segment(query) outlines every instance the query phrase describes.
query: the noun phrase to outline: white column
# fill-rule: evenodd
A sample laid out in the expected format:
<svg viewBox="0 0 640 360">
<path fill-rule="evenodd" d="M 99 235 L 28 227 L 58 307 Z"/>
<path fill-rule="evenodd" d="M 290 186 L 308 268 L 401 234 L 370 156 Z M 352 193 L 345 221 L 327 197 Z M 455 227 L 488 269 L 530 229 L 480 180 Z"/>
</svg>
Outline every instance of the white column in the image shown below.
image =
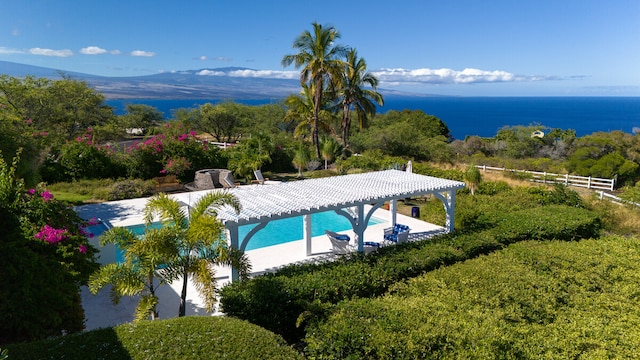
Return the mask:
<svg viewBox="0 0 640 360">
<path fill-rule="evenodd" d="M 303 215 L 303 237 L 306 241 L 306 255 L 311 257 L 312 253 L 312 238 L 311 215 L 309 214 L 305 214 L 307 215 Z"/>
<path fill-rule="evenodd" d="M 389 213 L 389 217 L 390 227 L 396 226 L 395 225 L 397 221 L 397 199 L 394 199 L 390 201 Z"/>
<path fill-rule="evenodd" d="M 239 236 L 238 227 L 236 224 L 232 224 L 227 227 L 229 239 L 230 239 L 230 244 L 231 248 L 235 249 L 239 249 Z M 239 279 L 239 274 L 237 269 L 235 269 L 232 265 L 231 270 L 231 282 L 235 281 Z"/>
</svg>

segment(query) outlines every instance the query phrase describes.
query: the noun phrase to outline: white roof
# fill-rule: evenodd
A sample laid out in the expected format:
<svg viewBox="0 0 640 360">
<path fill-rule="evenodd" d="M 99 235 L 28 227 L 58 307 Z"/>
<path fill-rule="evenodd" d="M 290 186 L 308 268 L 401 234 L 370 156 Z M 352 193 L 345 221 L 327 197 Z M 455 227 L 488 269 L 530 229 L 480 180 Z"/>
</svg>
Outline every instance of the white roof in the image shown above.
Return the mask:
<svg viewBox="0 0 640 360">
<path fill-rule="evenodd" d="M 287 182 L 265 185 L 242 186 L 228 190 L 238 198 L 242 206 L 242 211 L 238 215 L 229 207 L 222 208 L 218 213 L 218 218 L 225 223 L 232 222 L 242 225 L 330 210 L 349 207 L 361 204 L 367 204 L 433 193 L 438 193 L 456 190 L 465 186 L 463 182 L 427 176 L 396 170 L 381 171 Z"/>
</svg>

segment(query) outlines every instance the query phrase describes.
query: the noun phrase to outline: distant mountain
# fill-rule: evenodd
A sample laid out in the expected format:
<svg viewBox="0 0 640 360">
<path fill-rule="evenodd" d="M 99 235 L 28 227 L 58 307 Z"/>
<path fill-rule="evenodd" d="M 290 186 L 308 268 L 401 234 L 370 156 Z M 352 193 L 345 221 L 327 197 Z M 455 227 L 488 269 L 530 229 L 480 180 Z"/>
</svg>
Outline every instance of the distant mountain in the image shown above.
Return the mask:
<svg viewBox="0 0 640 360">
<path fill-rule="evenodd" d="M 152 75 L 128 77 L 107 77 L 67 71 L 3 61 L 0 61 L 0 73 L 15 77 L 24 77 L 28 75 L 53 79 L 61 79 L 63 74 L 74 79 L 85 81 L 89 85 L 104 95 L 108 99 L 192 99 L 225 100 L 280 99 L 292 94 L 299 94 L 301 87 L 298 79 L 282 79 L 251 77 L 229 76 L 232 71 L 252 70 L 247 68 L 233 67 L 192 70 L 162 73 Z M 413 96 L 418 95 L 387 90 L 380 90 L 384 95 Z"/>
<path fill-rule="evenodd" d="M 300 85 L 298 79 L 272 79 L 264 78 L 228 76 L 230 72 L 240 70 L 252 70 L 244 68 L 225 68 L 190 70 L 142 76 L 126 77 L 108 77 L 72 72 L 62 71 L 54 69 L 8 62 L 0 61 L 0 73 L 16 77 L 23 77 L 29 75 L 54 79 L 60 79 L 63 74 L 74 79 L 85 81 L 88 85 L 105 95 L 106 99 L 133 99 L 233 99 L 237 100 L 283 98 L 289 95 L 300 91 Z M 216 75 L 201 75 L 204 73 Z"/>
</svg>

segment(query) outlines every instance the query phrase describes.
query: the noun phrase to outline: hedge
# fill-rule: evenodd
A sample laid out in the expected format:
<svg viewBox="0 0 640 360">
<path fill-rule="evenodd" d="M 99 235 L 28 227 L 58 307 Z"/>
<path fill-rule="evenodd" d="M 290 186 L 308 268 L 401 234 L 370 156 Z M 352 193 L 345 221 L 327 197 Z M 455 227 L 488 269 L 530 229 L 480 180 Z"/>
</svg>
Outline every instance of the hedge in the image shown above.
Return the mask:
<svg viewBox="0 0 640 360">
<path fill-rule="evenodd" d="M 355 358 L 399 359 L 434 358 L 459 359 L 513 358 L 524 359 L 636 358 L 640 340 L 640 309 L 637 305 L 640 268 L 640 238 L 613 237 L 575 242 L 519 242 L 502 251 L 434 271 L 393 287 L 386 296 L 374 299 L 358 299 L 339 303 L 327 320 L 310 325 L 306 339 L 306 356 L 315 359 L 336 359 Z"/>
<path fill-rule="evenodd" d="M 298 342 L 304 335 L 304 327 L 296 325 L 303 314 L 315 321 L 321 320 L 327 314 L 326 310 L 343 300 L 357 298 L 370 298 L 382 295 L 394 284 L 438 268 L 497 250 L 508 244 L 531 237 L 535 239 L 571 239 L 583 237 L 597 237 L 600 229 L 600 219 L 593 213 L 583 209 L 564 206 L 550 206 L 516 211 L 497 223 L 495 227 L 478 232 L 462 234 L 449 234 L 437 237 L 429 241 L 416 242 L 382 248 L 375 253 L 365 256 L 355 254 L 335 262 L 321 265 L 293 265 L 273 274 L 268 274 L 245 281 L 232 283 L 222 288 L 221 307 L 226 314 L 246 320 L 282 335 L 288 342 Z M 562 219 L 562 221 L 550 221 L 554 219 Z"/>
<path fill-rule="evenodd" d="M 233 359 L 302 359 L 301 354 L 288 346 L 280 336 L 245 321 L 226 317 L 190 316 L 164 320 L 144 321 L 134 324 L 130 323 L 110 328 L 104 328 L 73 335 L 69 335 L 43 341 L 11 345 L 7 347 L 10 360 L 31 359 L 77 359 L 81 360 L 100 359 L 216 359 L 224 358 Z"/>
</svg>

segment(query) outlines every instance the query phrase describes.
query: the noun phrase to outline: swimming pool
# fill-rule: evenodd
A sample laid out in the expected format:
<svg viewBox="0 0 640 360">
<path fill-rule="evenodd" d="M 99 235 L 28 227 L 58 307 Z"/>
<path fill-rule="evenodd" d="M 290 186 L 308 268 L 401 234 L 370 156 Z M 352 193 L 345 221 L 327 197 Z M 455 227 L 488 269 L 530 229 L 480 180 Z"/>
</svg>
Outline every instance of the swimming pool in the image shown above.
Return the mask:
<svg viewBox="0 0 640 360">
<path fill-rule="evenodd" d="M 299 240 L 303 239 L 303 216 L 289 218 L 270 221 L 264 228 L 255 233 L 248 243 L 245 250 L 252 250 Z M 312 236 L 319 236 L 324 234 L 325 230 L 329 230 L 337 232 L 352 229 L 349 221 L 345 218 L 337 214 L 333 211 L 318 212 L 311 215 L 312 231 Z M 257 224 L 239 226 L 239 237 L 241 241 Z M 145 225 L 139 224 L 126 227 L 139 236 L 144 233 Z M 96 236 L 100 236 L 105 229 L 104 225 L 96 225 L 87 229 Z M 369 226 L 384 222 L 384 220 L 373 217 L 370 217 Z M 121 261 L 122 257 L 121 253 L 117 248 L 116 253 L 116 261 Z M 159 222 L 151 225 L 154 226 L 160 226 Z"/>
</svg>

